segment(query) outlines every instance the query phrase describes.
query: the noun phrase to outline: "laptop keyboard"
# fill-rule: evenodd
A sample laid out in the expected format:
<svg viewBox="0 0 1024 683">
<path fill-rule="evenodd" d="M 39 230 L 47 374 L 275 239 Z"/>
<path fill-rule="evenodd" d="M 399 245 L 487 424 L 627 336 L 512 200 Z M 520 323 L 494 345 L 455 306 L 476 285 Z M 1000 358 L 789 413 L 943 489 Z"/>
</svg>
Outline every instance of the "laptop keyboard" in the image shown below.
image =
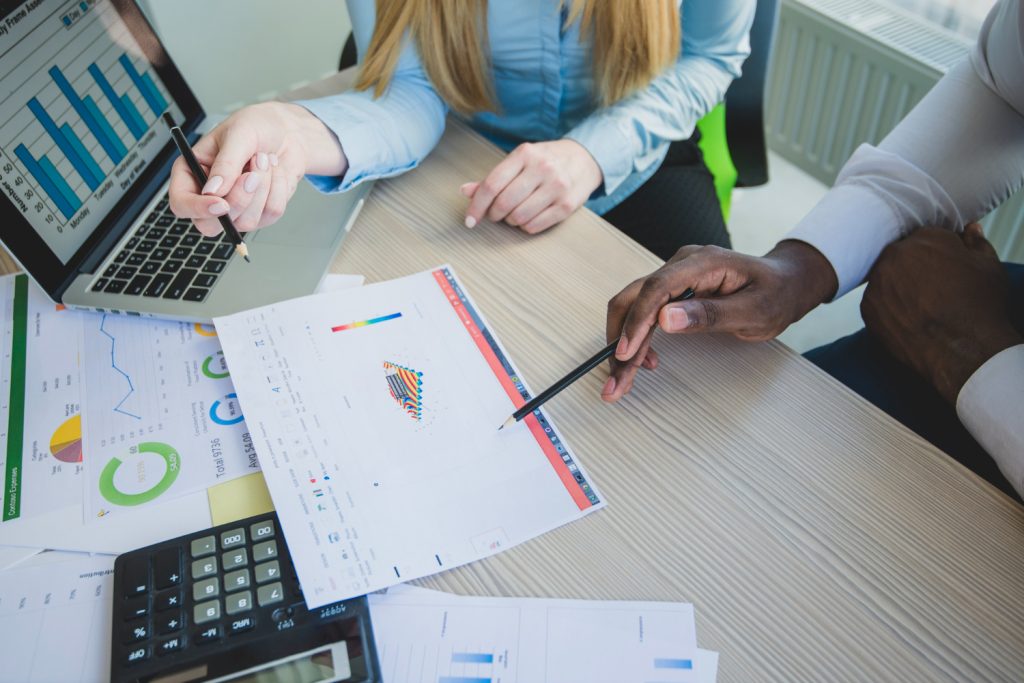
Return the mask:
<svg viewBox="0 0 1024 683">
<path fill-rule="evenodd" d="M 205 238 L 193 227 L 191 221 L 178 218 L 170 211 L 166 195 L 139 226 L 91 287 L 92 291 L 197 302 L 205 300 L 234 253 L 234 247 L 226 234 Z"/>
</svg>

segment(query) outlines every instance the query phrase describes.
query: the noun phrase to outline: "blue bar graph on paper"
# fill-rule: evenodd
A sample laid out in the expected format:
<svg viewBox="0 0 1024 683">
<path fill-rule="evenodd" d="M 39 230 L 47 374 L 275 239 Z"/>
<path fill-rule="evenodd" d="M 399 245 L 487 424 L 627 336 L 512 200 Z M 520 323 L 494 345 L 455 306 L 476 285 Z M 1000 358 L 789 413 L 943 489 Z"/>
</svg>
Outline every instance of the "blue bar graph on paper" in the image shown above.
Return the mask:
<svg viewBox="0 0 1024 683">
<path fill-rule="evenodd" d="M 464 663 L 485 664 L 489 664 L 493 663 L 494 658 L 492 654 L 474 653 L 468 653 L 454 652 L 451 659 L 452 663 Z"/>
<path fill-rule="evenodd" d="M 113 141 L 107 138 L 106 130 L 110 128 L 109 123 L 101 117 L 96 118 L 68 81 L 59 68 L 55 66 L 50 68 L 48 72 L 63 94 L 90 131 L 96 138 L 113 161 L 117 155 L 117 148 L 113 146 Z M 101 173 L 99 180 L 103 178 Z"/>
<path fill-rule="evenodd" d="M 98 121 L 105 140 L 101 139 L 101 143 L 115 164 L 118 164 L 127 154 L 127 149 L 109 122 L 100 110 L 91 96 L 86 96 L 83 100 L 86 108 L 92 117 Z"/>
<path fill-rule="evenodd" d="M 38 162 L 22 143 L 15 148 L 15 154 L 67 219 L 71 218 L 80 206 L 81 202 L 45 155 Z"/>
<path fill-rule="evenodd" d="M 656 658 L 654 661 L 654 667 L 660 669 L 669 669 L 692 670 L 693 667 L 692 660 L 687 659 Z"/>
<path fill-rule="evenodd" d="M 94 62 L 87 68 L 90 74 L 136 140 L 141 139 L 146 129 L 145 123 L 131 99 L 126 96 L 118 96 L 106 77 Z"/>
<path fill-rule="evenodd" d="M 148 74 L 149 73 L 140 75 L 126 54 L 122 54 L 119 60 L 121 64 L 143 96 L 155 116 L 160 117 L 167 107 L 167 103 Z"/>
<path fill-rule="evenodd" d="M 459 677 L 443 676 L 438 679 L 438 683 L 492 683 L 492 678 L 472 677 Z"/>
<path fill-rule="evenodd" d="M 75 149 L 35 97 L 28 101 L 28 107 L 40 122 L 48 134 L 54 141 L 89 187 L 94 190 L 99 187 L 102 177 L 96 178 L 92 175 L 90 166 L 95 166 L 95 161 L 89 157 L 90 164 L 80 157 Z"/>
</svg>

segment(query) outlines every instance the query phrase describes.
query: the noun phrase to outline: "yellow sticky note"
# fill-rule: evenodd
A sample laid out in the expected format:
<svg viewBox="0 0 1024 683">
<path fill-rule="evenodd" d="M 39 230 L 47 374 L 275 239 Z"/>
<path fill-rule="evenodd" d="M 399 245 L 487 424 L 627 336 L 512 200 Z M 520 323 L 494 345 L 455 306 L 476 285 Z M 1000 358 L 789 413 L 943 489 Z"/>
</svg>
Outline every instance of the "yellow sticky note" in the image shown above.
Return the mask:
<svg viewBox="0 0 1024 683">
<path fill-rule="evenodd" d="M 228 523 L 273 511 L 274 507 L 262 473 L 257 472 L 208 488 L 207 490 L 212 522 L 214 526 Z"/>
</svg>

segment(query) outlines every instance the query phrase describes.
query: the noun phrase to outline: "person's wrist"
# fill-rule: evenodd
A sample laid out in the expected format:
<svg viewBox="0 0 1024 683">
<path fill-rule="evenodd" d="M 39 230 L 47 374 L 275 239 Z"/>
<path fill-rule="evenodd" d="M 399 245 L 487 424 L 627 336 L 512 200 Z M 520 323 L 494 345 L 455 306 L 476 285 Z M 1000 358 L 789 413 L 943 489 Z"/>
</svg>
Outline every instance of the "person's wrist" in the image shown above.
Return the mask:
<svg viewBox="0 0 1024 683">
<path fill-rule="evenodd" d="M 580 171 L 580 184 L 587 192 L 588 198 L 603 182 L 603 172 L 597 161 L 587 148 L 577 141 L 570 138 L 563 138 L 561 142 L 569 146 L 577 160 L 576 164 Z"/>
<path fill-rule="evenodd" d="M 300 146 L 306 162 L 305 173 L 316 175 L 333 176 L 342 176 L 347 169 L 347 162 L 338 139 L 325 123 L 304 107 L 297 104 L 281 102 L 266 103 L 275 107 L 275 114 L 279 123 L 286 132 L 286 137 L 290 137 Z"/>
<path fill-rule="evenodd" d="M 941 395 L 950 403 L 954 405 L 961 390 L 970 378 L 986 363 L 1004 350 L 1024 343 L 1024 337 L 1006 321 L 995 321 L 981 329 L 973 329 L 970 337 L 948 343 L 941 349 L 936 350 L 932 384 Z"/>
<path fill-rule="evenodd" d="M 764 257 L 775 265 L 787 286 L 786 295 L 793 306 L 793 322 L 798 320 L 819 305 L 833 298 L 838 288 L 838 278 L 832 265 L 824 255 L 810 244 L 797 240 L 782 240 Z"/>
</svg>

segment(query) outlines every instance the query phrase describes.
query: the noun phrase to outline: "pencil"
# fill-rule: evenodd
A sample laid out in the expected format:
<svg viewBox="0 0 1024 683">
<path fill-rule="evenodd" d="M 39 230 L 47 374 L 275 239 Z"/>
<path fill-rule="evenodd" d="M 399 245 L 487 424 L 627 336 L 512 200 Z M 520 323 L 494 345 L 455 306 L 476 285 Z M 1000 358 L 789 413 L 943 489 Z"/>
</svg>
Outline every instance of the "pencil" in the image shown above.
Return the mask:
<svg viewBox="0 0 1024 683">
<path fill-rule="evenodd" d="M 516 411 L 499 427 L 499 431 L 520 421 L 527 416 L 531 414 L 546 402 L 613 355 L 618 344 L 618 340 L 614 340 L 610 344 L 559 380 L 550 387 L 529 401 Z M 683 293 L 668 302 L 671 303 L 693 298 L 696 292 L 691 288 L 687 288 Z"/>
<path fill-rule="evenodd" d="M 165 112 L 162 117 L 165 123 L 169 127 L 174 142 L 201 187 L 205 186 L 208 180 L 207 175 L 198 161 L 180 127 L 176 125 L 169 112 Z M 251 262 L 247 246 L 238 230 L 233 223 L 228 215 L 217 217 L 225 232 L 235 247 L 235 251 L 247 262 Z"/>
</svg>

